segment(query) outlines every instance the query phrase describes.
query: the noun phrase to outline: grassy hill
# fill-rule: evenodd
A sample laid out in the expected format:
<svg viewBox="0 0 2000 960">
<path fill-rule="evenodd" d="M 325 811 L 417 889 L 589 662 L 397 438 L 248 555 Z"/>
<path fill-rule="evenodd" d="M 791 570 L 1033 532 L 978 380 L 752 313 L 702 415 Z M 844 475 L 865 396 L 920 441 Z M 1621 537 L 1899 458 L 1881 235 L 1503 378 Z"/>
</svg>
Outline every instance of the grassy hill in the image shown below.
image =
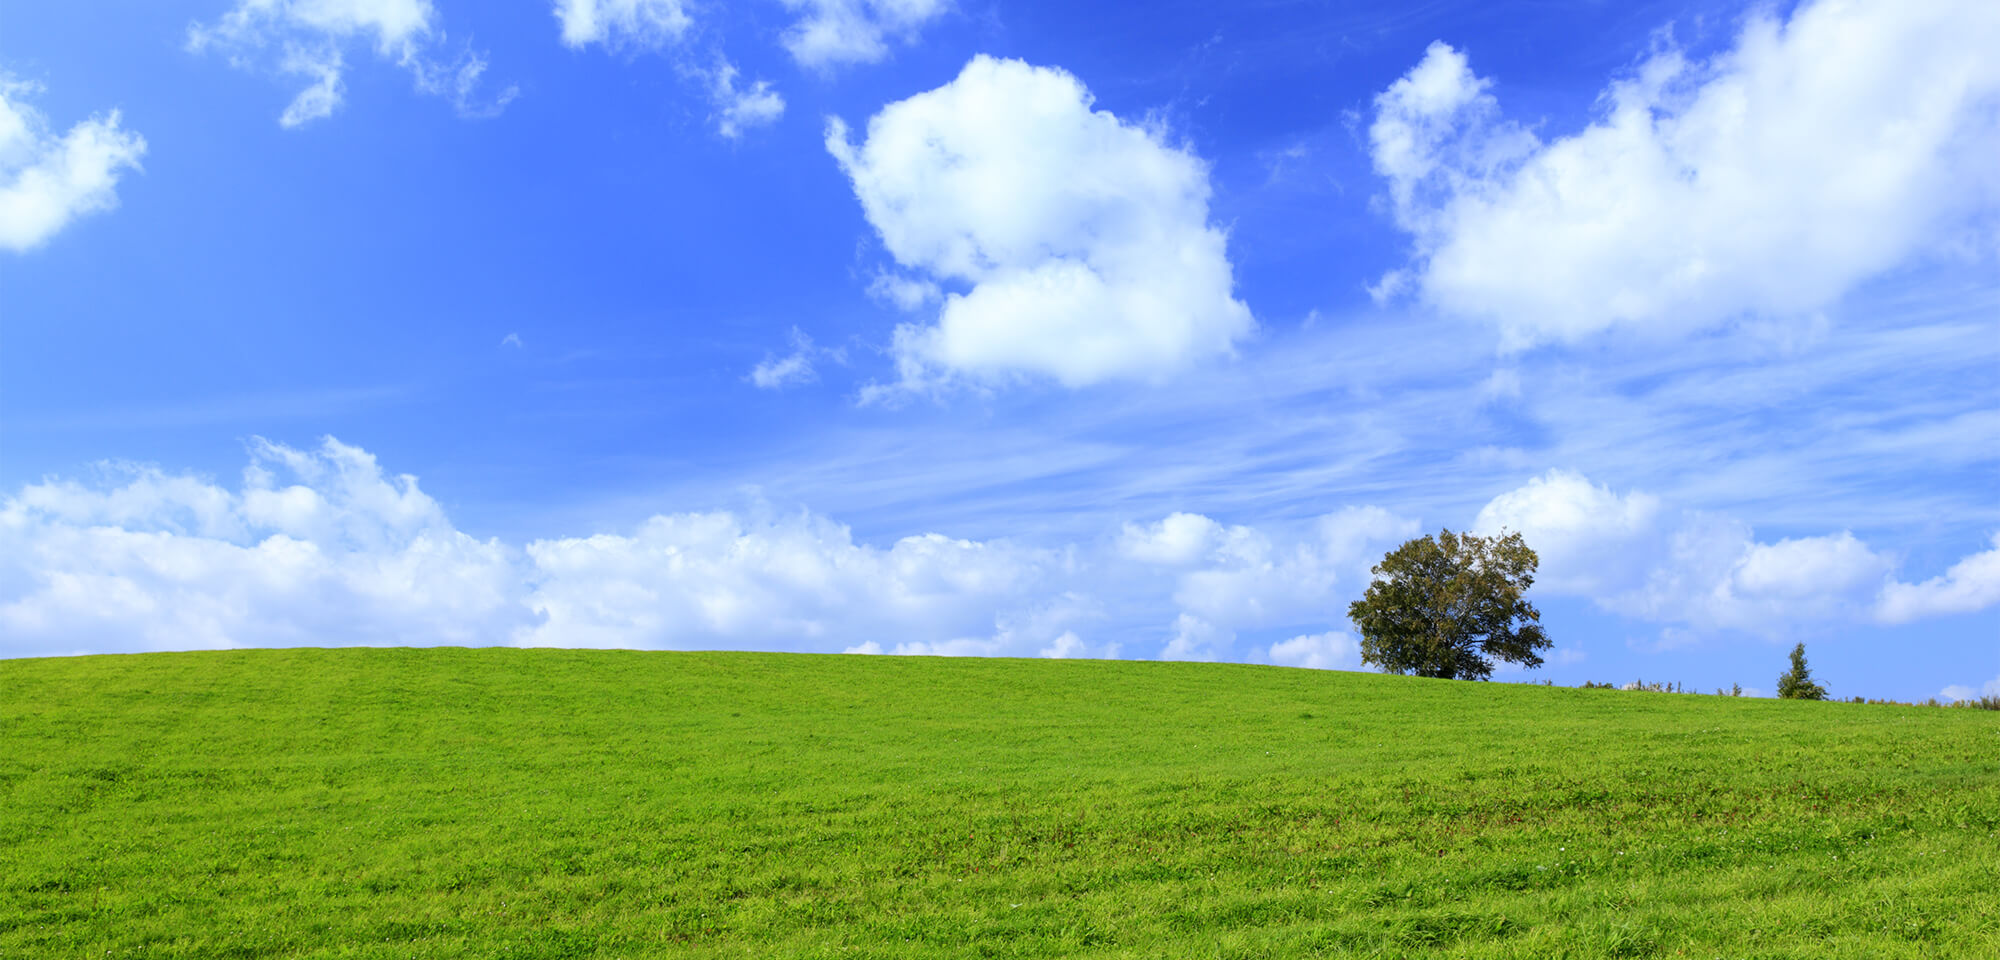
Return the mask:
<svg viewBox="0 0 2000 960">
<path fill-rule="evenodd" d="M 565 651 L 350 648 L 0 661 L 0 957 L 1525 957 L 2000 957 L 2000 713 L 1512 686 L 1232 665 Z"/>
</svg>

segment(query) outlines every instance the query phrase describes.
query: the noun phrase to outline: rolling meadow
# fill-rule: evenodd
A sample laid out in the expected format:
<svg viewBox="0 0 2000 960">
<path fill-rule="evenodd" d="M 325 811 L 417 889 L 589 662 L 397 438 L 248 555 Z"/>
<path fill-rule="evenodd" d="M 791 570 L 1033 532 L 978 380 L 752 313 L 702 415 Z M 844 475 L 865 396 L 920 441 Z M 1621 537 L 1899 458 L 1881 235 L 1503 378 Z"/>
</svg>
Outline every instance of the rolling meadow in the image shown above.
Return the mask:
<svg viewBox="0 0 2000 960">
<path fill-rule="evenodd" d="M 1447 681 L 1227 664 L 443 648 L 239 651 L 0 661 L 0 958 L 1024 957 L 1851 958 L 2000 956 L 2000 713 Z"/>
</svg>

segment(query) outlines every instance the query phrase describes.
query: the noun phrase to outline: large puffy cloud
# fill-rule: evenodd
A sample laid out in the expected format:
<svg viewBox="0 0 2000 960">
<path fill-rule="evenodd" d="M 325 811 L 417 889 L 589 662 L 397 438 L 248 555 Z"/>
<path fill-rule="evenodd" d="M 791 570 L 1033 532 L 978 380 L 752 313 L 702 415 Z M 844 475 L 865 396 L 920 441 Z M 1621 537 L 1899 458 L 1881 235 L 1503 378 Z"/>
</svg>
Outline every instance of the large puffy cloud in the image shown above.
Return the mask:
<svg viewBox="0 0 2000 960">
<path fill-rule="evenodd" d="M 1248 308 L 1235 298 L 1224 233 L 1208 223 L 1209 182 L 1205 165 L 1187 150 L 1170 144 L 1162 131 L 1092 109 L 1093 96 L 1065 71 L 979 56 L 946 86 L 886 106 L 869 121 L 864 142 L 854 145 L 843 121 L 830 119 L 826 145 L 850 179 L 870 223 L 900 266 L 966 290 L 947 294 L 935 325 L 902 325 L 894 342 L 905 386 L 956 374 L 991 381 L 1023 374 L 1048 376 L 1073 387 L 1115 379 L 1157 380 L 1199 360 L 1226 354 L 1254 327 Z"/>
<path fill-rule="evenodd" d="M 117 110 L 77 123 L 61 136 L 52 135 L 42 114 L 25 100 L 36 88 L 0 75 L 0 246 L 20 253 L 40 245 L 74 218 L 116 206 L 116 184 L 124 169 L 137 169 L 147 147 L 143 137 L 123 127 Z"/>
<path fill-rule="evenodd" d="M 1465 54 L 1441 42 L 1376 99 L 1370 137 L 1375 168 L 1387 181 L 1396 222 L 1416 238 L 1416 263 L 1385 280 L 1384 292 L 1412 283 L 1424 300 L 1444 310 L 1494 319 L 1514 345 L 1575 338 L 1619 324 L 1654 329 L 1707 325 L 1742 316 L 1796 317 L 1824 308 L 1858 283 L 1923 252 L 1961 246 L 1969 231 L 1987 229 L 2000 189 L 2000 70 L 2000 6 L 1944 0 L 1820 0 L 1803 4 L 1785 21 L 1765 13 L 1753 14 L 1729 51 L 1700 63 L 1666 42 L 1600 96 L 1601 115 L 1582 131 L 1547 141 L 1503 117 L 1490 80 L 1475 76 Z"/>
<path fill-rule="evenodd" d="M 1937 614 L 1976 611 L 2000 602 L 2000 584 L 1995 584 L 2000 548 L 1965 559 L 1942 576 L 1918 585 L 1897 580 L 1897 561 L 1846 532 L 1760 543 L 1747 525 L 1700 511 L 1669 509 L 1657 498 L 1639 491 L 1618 494 L 1572 471 L 1553 470 L 1495 498 L 1479 512 L 1473 528 L 1483 533 L 1518 530 L 1541 557 L 1540 586 L 1551 591 L 1588 597 L 1604 609 L 1653 621 L 1705 629 L 1735 629 L 1768 636 L 1784 636 L 1800 625 L 1866 621 L 1900 622 Z"/>
<path fill-rule="evenodd" d="M 784 34 L 783 43 L 798 63 L 809 68 L 826 69 L 845 64 L 878 62 L 888 56 L 890 39 L 912 40 L 921 28 L 949 8 L 948 0 L 784 0 L 787 6 L 800 12 L 800 19 Z"/>
<path fill-rule="evenodd" d="M 468 48 L 441 57 L 433 52 L 445 42 L 435 7 L 427 0 L 241 0 L 214 23 L 191 25 L 186 46 L 191 52 L 220 51 L 241 68 L 268 62 L 280 74 L 299 76 L 309 81 L 280 114 L 280 124 L 290 129 L 331 115 L 344 101 L 345 46 L 356 41 L 371 44 L 377 55 L 410 71 L 420 92 L 448 97 L 461 116 L 490 116 L 502 109 L 518 92 L 511 86 L 490 98 L 477 93 L 487 65 L 484 55 Z"/>
</svg>

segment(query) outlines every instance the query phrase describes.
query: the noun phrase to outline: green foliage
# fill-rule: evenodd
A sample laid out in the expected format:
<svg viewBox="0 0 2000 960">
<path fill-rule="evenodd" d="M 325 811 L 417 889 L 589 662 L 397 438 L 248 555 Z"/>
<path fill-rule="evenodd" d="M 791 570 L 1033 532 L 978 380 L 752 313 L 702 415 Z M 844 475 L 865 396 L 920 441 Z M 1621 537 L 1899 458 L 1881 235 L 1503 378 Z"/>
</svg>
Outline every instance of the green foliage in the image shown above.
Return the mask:
<svg viewBox="0 0 2000 960">
<path fill-rule="evenodd" d="M 1522 595 L 1533 584 L 1538 558 L 1517 532 L 1488 538 L 1446 530 L 1403 543 L 1371 570 L 1376 575 L 1363 597 L 1350 605 L 1349 618 L 1362 635 L 1362 660 L 1392 673 L 1449 679 L 1488 679 L 1496 659 L 1538 668 L 1543 662 L 1537 651 L 1551 646 L 1539 624 L 1539 613 Z"/>
<path fill-rule="evenodd" d="M 1614 957 L 1993 958 L 2000 935 L 1999 715 L 1981 711 L 1664 696 L 1237 665 L 490 649 L 253 651 L 0 661 L 0 957 L 11 958 L 913 958 L 1365 957 L 1480 960 Z"/>
<path fill-rule="evenodd" d="M 1828 700 L 1828 692 L 1825 687 L 1813 682 L 1806 660 L 1803 642 L 1795 646 L 1790 655 L 1790 669 L 1777 679 L 1777 695 L 1781 699 Z"/>
</svg>

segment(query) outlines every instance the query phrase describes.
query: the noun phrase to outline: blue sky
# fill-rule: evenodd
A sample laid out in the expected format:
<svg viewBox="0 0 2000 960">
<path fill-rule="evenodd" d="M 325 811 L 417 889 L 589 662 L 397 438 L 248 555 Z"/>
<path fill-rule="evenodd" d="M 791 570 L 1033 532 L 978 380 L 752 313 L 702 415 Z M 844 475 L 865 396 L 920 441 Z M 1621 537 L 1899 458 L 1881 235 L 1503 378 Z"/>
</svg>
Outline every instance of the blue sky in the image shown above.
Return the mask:
<svg viewBox="0 0 2000 960">
<path fill-rule="evenodd" d="M 1544 558 L 1535 597 L 1557 647 L 1535 679 L 1662 680 L 1766 690 L 1799 640 L 1835 694 L 1909 698 L 2000 691 L 2000 70 L 2000 12 L 1973 2 L 1082 5 L 882 0 L 455 2 L 451 0 L 219 0 L 188 4 L 0 4 L 0 655 L 307 644 L 458 643 L 1220 659 L 1355 668 L 1347 608 L 1385 548 L 1436 528 L 1521 529 Z"/>
</svg>

